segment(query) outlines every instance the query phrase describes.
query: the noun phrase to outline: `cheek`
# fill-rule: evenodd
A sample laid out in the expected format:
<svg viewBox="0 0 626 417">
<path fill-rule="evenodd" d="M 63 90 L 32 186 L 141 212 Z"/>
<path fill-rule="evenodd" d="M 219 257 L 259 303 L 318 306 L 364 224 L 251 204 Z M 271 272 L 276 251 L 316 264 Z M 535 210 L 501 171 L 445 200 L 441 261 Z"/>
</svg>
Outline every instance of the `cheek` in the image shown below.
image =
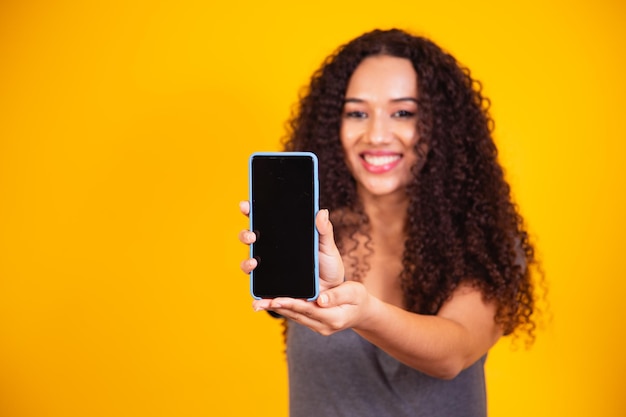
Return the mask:
<svg viewBox="0 0 626 417">
<path fill-rule="evenodd" d="M 417 158 L 416 146 L 417 148 L 418 146 L 419 138 L 415 132 L 407 132 L 407 134 L 402 137 L 402 140 L 404 148 L 411 151 L 409 152 L 412 158 Z"/>
<path fill-rule="evenodd" d="M 354 148 L 357 141 L 358 136 L 355 134 L 354 129 L 350 129 L 349 127 L 341 127 L 340 134 L 340 139 L 342 147 L 346 156 L 346 158 L 350 158 L 352 153 L 354 152 Z"/>
<path fill-rule="evenodd" d="M 414 147 L 417 142 L 418 142 L 418 138 L 417 127 L 412 124 L 405 126 L 398 131 L 399 136 L 404 144 L 408 147 Z"/>
<path fill-rule="evenodd" d="M 421 142 L 417 144 L 417 150 L 414 145 L 410 159 L 412 165 L 417 165 L 418 172 L 421 171 L 427 161 L 429 148 L 425 143 Z"/>
<path fill-rule="evenodd" d="M 353 147 L 359 140 L 363 135 L 367 128 L 367 124 L 362 121 L 358 121 L 347 118 L 349 119 L 343 119 L 340 128 L 340 138 L 344 149 L 349 149 Z"/>
<path fill-rule="evenodd" d="M 354 136 L 353 129 L 350 128 L 350 126 L 344 123 L 341 125 L 340 132 L 340 139 L 344 150 L 348 149 L 351 143 L 354 142 L 353 137 Z"/>
<path fill-rule="evenodd" d="M 412 165 L 416 163 L 423 158 L 418 152 L 424 152 L 423 146 L 419 144 L 419 138 L 416 133 L 414 128 L 413 131 L 408 131 L 404 141 L 406 148 L 411 150 L 408 154 L 408 158 Z M 420 148 L 419 150 L 415 148 Z"/>
<path fill-rule="evenodd" d="M 353 149 L 354 141 L 349 135 L 347 131 L 342 127 L 340 131 L 340 138 L 343 154 L 344 162 L 351 174 L 354 174 L 354 165 L 355 161 L 353 159 L 358 156 L 355 154 Z"/>
</svg>

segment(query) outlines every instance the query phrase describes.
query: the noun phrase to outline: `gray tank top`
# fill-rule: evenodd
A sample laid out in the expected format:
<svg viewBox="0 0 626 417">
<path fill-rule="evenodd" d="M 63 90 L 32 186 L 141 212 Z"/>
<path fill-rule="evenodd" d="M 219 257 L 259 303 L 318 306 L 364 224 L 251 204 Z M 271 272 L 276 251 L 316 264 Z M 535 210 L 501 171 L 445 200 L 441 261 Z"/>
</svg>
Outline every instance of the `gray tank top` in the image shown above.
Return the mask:
<svg viewBox="0 0 626 417">
<path fill-rule="evenodd" d="M 290 392 L 289 397 L 290 417 L 384 417 L 388 416 L 449 417 L 486 417 L 486 400 L 483 357 L 452 380 L 442 380 L 428 376 L 399 362 L 351 330 L 345 330 L 328 337 L 322 336 L 301 325 L 289 321 L 287 333 L 287 350 Z"/>
</svg>

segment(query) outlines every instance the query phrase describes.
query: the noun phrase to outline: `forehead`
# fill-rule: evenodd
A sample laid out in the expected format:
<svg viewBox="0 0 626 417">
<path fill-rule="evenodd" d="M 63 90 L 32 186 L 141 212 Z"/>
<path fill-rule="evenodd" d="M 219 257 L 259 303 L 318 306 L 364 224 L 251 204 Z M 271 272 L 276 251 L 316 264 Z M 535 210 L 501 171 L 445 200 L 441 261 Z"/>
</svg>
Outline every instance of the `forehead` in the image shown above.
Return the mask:
<svg viewBox="0 0 626 417">
<path fill-rule="evenodd" d="M 375 94 L 378 96 L 391 96 L 416 97 L 417 93 L 417 75 L 412 64 L 408 59 L 384 55 L 378 55 L 364 59 L 355 70 L 350 79 L 347 90 L 346 96 L 365 94 Z"/>
</svg>

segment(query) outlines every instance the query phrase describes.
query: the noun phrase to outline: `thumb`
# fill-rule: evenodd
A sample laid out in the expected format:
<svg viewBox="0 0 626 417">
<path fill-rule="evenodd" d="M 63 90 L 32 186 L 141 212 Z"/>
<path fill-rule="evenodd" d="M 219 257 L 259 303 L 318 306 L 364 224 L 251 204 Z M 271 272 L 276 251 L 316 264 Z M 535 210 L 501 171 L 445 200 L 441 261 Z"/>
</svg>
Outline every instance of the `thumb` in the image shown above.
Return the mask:
<svg viewBox="0 0 626 417">
<path fill-rule="evenodd" d="M 318 212 L 316 219 L 316 226 L 319 233 L 319 242 L 320 250 L 325 253 L 330 254 L 334 254 L 335 251 L 338 251 L 335 244 L 333 228 L 332 224 L 329 219 L 329 212 L 327 209 L 323 209 Z"/>
<path fill-rule="evenodd" d="M 353 283 L 349 282 L 325 291 L 321 293 L 317 300 L 317 304 L 321 307 L 328 308 L 346 304 L 353 304 L 356 296 L 356 292 Z"/>
<path fill-rule="evenodd" d="M 316 225 L 319 235 L 319 271 L 322 282 L 326 288 L 336 286 L 343 282 L 345 275 L 344 267 L 340 252 L 336 245 L 334 240 L 333 227 L 329 219 L 329 212 L 325 209 L 321 209 L 316 216 Z"/>
</svg>

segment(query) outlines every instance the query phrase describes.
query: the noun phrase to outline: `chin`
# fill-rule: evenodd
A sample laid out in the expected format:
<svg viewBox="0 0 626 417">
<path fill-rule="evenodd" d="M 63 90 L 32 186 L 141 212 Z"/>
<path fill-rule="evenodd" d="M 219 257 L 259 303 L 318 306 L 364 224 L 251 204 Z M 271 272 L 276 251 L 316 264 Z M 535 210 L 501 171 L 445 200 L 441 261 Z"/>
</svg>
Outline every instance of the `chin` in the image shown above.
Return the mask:
<svg viewBox="0 0 626 417">
<path fill-rule="evenodd" d="M 361 191 L 375 197 L 382 197 L 401 194 L 406 195 L 406 184 L 393 183 L 395 184 L 372 184 L 366 185 L 361 187 Z"/>
</svg>

